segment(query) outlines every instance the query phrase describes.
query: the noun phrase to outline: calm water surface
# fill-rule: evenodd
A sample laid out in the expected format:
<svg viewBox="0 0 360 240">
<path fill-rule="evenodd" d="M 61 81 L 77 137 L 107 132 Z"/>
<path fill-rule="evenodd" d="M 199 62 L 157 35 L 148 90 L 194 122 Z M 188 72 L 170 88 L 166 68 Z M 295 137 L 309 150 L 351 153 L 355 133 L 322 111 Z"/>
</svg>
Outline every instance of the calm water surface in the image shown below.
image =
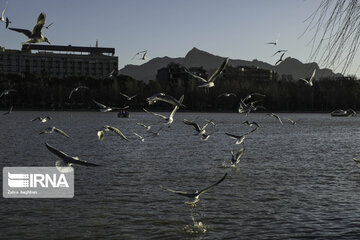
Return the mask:
<svg viewBox="0 0 360 240">
<path fill-rule="evenodd" d="M 283 126 L 274 118 L 262 113 L 247 116 L 233 113 L 177 113 L 173 125 L 154 137 L 135 122 L 154 124 L 159 119 L 146 113 L 132 113 L 130 119 L 117 118 L 115 113 L 83 112 L 15 112 L 10 115 L 0 117 L 1 145 L 0 158 L 2 167 L 25 166 L 54 166 L 56 159 L 45 147 L 45 142 L 73 156 L 102 165 L 97 168 L 75 167 L 75 197 L 71 199 L 0 199 L 0 227 L 1 239 L 224 239 L 293 239 L 297 238 L 336 239 L 360 239 L 360 168 L 351 158 L 360 156 L 360 118 L 331 118 L 329 114 L 278 114 L 283 118 L 288 117 L 298 121 L 295 126 L 284 120 Z M 243 134 L 252 129 L 240 123 L 246 119 L 259 122 L 262 128 L 245 138 L 245 152 L 237 168 L 226 168 L 231 158 L 231 150 L 236 151 L 241 147 L 223 133 Z M 191 211 L 184 203 L 184 197 L 162 190 L 159 185 L 178 190 L 189 191 L 205 187 L 221 178 L 226 171 L 228 175 L 224 182 L 202 195 L 197 208 Z M 219 124 L 214 128 L 208 126 L 208 132 L 213 132 L 208 141 L 201 141 L 192 128 L 181 123 L 184 118 L 204 124 L 204 119 L 212 119 Z M 117 127 L 131 140 L 127 142 L 110 133 L 105 133 L 105 139 L 101 142 L 97 141 L 96 130 L 107 124 Z M 46 126 L 56 126 L 70 135 L 72 140 L 57 134 L 38 135 Z M 53 119 L 46 123 L 30 122 L 33 117 L 50 115 Z M 140 142 L 132 131 L 144 136 L 146 141 Z"/>
</svg>

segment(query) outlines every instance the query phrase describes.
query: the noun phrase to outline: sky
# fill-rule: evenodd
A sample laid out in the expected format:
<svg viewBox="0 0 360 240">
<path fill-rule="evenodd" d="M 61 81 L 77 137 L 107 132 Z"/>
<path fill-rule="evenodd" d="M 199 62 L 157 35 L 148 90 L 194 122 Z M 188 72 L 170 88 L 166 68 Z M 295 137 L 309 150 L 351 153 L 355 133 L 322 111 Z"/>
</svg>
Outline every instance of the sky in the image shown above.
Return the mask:
<svg viewBox="0 0 360 240">
<path fill-rule="evenodd" d="M 320 4 L 321 0 L 100 0 L 7 0 L 0 0 L 0 10 L 6 5 L 5 15 L 12 21 L 11 27 L 28 29 L 32 30 L 41 11 L 46 13 L 46 25 L 54 22 L 50 29 L 43 29 L 43 35 L 47 37 L 51 43 L 57 45 L 94 46 L 97 39 L 100 47 L 115 47 L 115 53 L 119 58 L 119 70 L 128 64 L 144 64 L 142 60 L 130 60 L 136 53 L 146 49 L 148 58 L 163 57 L 183 57 L 194 47 L 216 55 L 233 59 L 252 60 L 257 59 L 274 65 L 279 56 L 271 57 L 278 49 L 288 49 L 284 57 L 293 57 L 305 63 L 310 61 L 311 46 L 310 41 L 314 33 L 308 32 L 301 36 L 309 25 L 305 20 L 313 13 Z M 21 43 L 27 40 L 26 35 L 0 27 L 0 46 L 10 49 L 21 49 Z M 356 74 L 360 60 L 357 55 L 349 74 Z M 278 46 L 265 44 L 278 39 Z M 332 69 L 338 73 L 340 69 Z"/>
</svg>

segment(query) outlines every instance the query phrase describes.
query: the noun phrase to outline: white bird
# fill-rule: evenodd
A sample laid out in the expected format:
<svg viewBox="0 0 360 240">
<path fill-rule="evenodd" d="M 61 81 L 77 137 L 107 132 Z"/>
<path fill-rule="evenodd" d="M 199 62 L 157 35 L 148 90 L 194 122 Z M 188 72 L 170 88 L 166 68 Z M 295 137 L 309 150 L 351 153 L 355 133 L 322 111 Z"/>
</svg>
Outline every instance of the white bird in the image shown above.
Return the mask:
<svg viewBox="0 0 360 240">
<path fill-rule="evenodd" d="M 267 44 L 272 44 L 276 46 L 278 42 L 279 36 L 280 38 L 280 34 L 279 32 L 277 39 L 273 42 L 267 42 Z"/>
<path fill-rule="evenodd" d="M 203 87 L 207 88 L 207 89 L 215 86 L 214 82 L 218 75 L 220 75 L 227 65 L 229 61 L 229 58 L 226 58 L 220 66 L 213 74 L 209 79 L 205 79 L 192 73 L 188 70 L 185 68 L 184 67 L 185 72 L 186 72 L 193 77 L 203 82 L 203 84 L 198 86 L 199 87 Z"/>
<path fill-rule="evenodd" d="M 138 138 L 139 136 L 140 141 L 144 142 L 143 141 L 145 140 L 144 137 L 143 137 L 135 132 L 133 130 L 134 136 L 135 134 Z"/>
<path fill-rule="evenodd" d="M 228 97 L 232 96 L 236 97 L 237 95 L 234 93 L 223 93 L 221 94 L 217 97 L 222 97 L 223 96 Z"/>
<path fill-rule="evenodd" d="M 163 189 L 189 198 L 189 200 L 184 203 L 188 205 L 191 207 L 196 207 L 196 205 L 200 200 L 199 198 L 201 194 L 205 193 L 213 187 L 221 183 L 226 178 L 227 174 L 226 172 L 223 177 L 220 180 L 213 184 L 199 191 L 197 189 L 195 192 L 191 193 L 186 192 L 182 191 L 178 191 L 167 188 L 164 188 L 164 187 L 160 185 L 161 188 Z"/>
<path fill-rule="evenodd" d="M 314 69 L 312 74 L 309 80 L 307 80 L 303 78 L 299 78 L 299 80 L 301 80 L 305 82 L 305 83 L 311 87 L 312 85 L 313 87 L 313 80 L 314 78 L 316 73 L 316 69 Z"/>
<path fill-rule="evenodd" d="M 12 105 L 9 110 L 7 112 L 3 113 L 3 115 L 7 115 L 12 113 L 13 107 Z"/>
<path fill-rule="evenodd" d="M 121 95 L 125 97 L 128 101 L 130 101 L 138 95 L 135 95 L 131 96 L 131 97 L 121 92 L 120 93 Z"/>
<path fill-rule="evenodd" d="M 4 90 L 0 95 L 0 98 L 3 96 L 7 95 L 11 92 L 17 92 L 17 90 L 13 89 L 8 89 Z"/>
<path fill-rule="evenodd" d="M 94 100 L 92 100 L 98 107 L 99 105 L 99 111 L 104 112 L 109 112 L 113 110 L 121 110 L 119 109 L 123 110 L 129 108 L 129 106 L 126 106 L 122 108 L 114 107 L 109 107 L 102 104 Z"/>
<path fill-rule="evenodd" d="M 193 127 L 195 131 L 196 131 L 198 132 L 194 135 L 201 135 L 205 138 L 207 136 L 209 136 L 205 134 L 206 132 L 206 127 L 208 126 L 209 122 L 208 122 L 202 127 L 201 127 L 196 123 L 192 121 L 190 121 L 186 119 L 184 119 L 183 122 L 187 125 L 189 125 Z"/>
<path fill-rule="evenodd" d="M 258 93 L 254 92 L 256 93 L 252 93 L 248 95 L 244 98 L 241 100 L 244 102 L 250 99 L 254 96 L 256 96 L 265 97 L 266 95 Z"/>
<path fill-rule="evenodd" d="M 139 125 L 143 127 L 148 131 L 152 128 L 151 127 L 150 125 L 146 125 L 142 123 L 137 123 L 135 124 Z"/>
<path fill-rule="evenodd" d="M 56 132 L 68 138 L 70 138 L 70 136 L 63 131 L 59 129 L 54 126 L 53 127 L 49 127 L 47 128 L 43 131 L 38 134 L 49 134 L 55 132 Z"/>
<path fill-rule="evenodd" d="M 232 138 L 236 140 L 235 143 L 237 145 L 241 144 L 243 143 L 246 136 L 246 134 L 240 136 L 228 133 L 224 133 L 227 135 Z"/>
<path fill-rule="evenodd" d="M 249 122 L 248 120 L 245 121 L 241 123 L 244 124 L 245 124 L 251 127 L 251 126 L 255 125 L 256 127 L 260 127 L 260 125 L 254 121 L 253 122 Z"/>
<path fill-rule="evenodd" d="M 236 154 L 235 156 L 233 151 L 231 151 L 232 157 L 231 162 L 233 166 L 234 166 L 240 162 L 240 158 L 241 158 L 245 150 L 245 148 L 240 148 Z"/>
<path fill-rule="evenodd" d="M 104 132 L 111 131 L 115 133 L 124 139 L 124 140 L 129 141 L 127 137 L 117 128 L 112 126 L 106 125 L 103 128 L 103 130 L 98 130 L 97 134 L 99 139 L 99 140 L 103 140 L 104 136 Z"/>
<path fill-rule="evenodd" d="M 37 117 L 29 121 L 34 121 L 38 120 L 42 123 L 44 123 L 48 121 L 46 120 L 51 120 L 52 118 L 48 116 L 44 117 Z"/>
<path fill-rule="evenodd" d="M 185 105 L 184 105 L 172 96 L 164 94 L 165 93 L 157 93 L 153 95 L 152 96 L 147 98 L 148 104 L 151 105 L 157 102 L 158 101 L 162 101 L 170 104 L 176 106 L 181 107 L 185 107 Z"/>
<path fill-rule="evenodd" d="M 170 126 L 173 122 L 175 113 L 176 113 L 179 108 L 179 107 L 180 106 L 176 105 L 170 114 L 169 117 L 164 116 L 164 115 L 152 112 L 149 111 L 143 108 L 144 111 L 153 115 L 156 116 L 163 118 L 166 122 L 166 124 L 167 124 L 169 128 Z M 181 105 L 184 98 L 184 95 L 182 95 L 179 100 L 180 101 L 178 101 Z"/>
<path fill-rule="evenodd" d="M 297 124 L 295 123 L 297 122 L 289 118 L 285 118 L 293 125 Z"/>
<path fill-rule="evenodd" d="M 353 159 L 356 163 L 360 164 L 360 159 L 354 158 Z"/>
<path fill-rule="evenodd" d="M 82 160 L 81 161 L 78 157 L 74 157 L 70 156 L 63 152 L 56 149 L 47 143 L 45 143 L 46 146 L 49 151 L 58 157 L 61 161 L 57 161 L 56 164 L 56 166 L 66 165 L 69 166 L 76 165 L 89 166 L 99 166 L 98 164 L 90 163 L 86 161 Z"/>
<path fill-rule="evenodd" d="M 272 113 L 270 114 L 266 114 L 273 117 L 279 120 L 279 121 L 283 126 L 283 123 L 281 119 L 277 114 Z"/>
<path fill-rule="evenodd" d="M 6 4 L 2 12 L 0 19 L 0 21 L 5 22 L 5 18 L 4 15 L 7 4 L 7 1 Z"/>
<path fill-rule="evenodd" d="M 285 53 L 281 53 L 283 54 L 281 55 L 279 60 L 274 64 L 277 65 L 283 61 L 284 61 L 283 58 L 283 57 Z"/>
<path fill-rule="evenodd" d="M 45 13 L 41 13 L 38 18 L 36 23 L 32 31 L 26 29 L 12 28 L 8 28 L 11 30 L 16 31 L 22 33 L 28 37 L 29 39 L 25 42 L 23 44 L 31 43 L 35 43 L 46 42 L 50 44 L 50 43 L 47 38 L 42 35 L 42 29 L 45 23 L 45 19 L 46 17 Z"/>
<path fill-rule="evenodd" d="M 70 100 L 71 97 L 74 92 L 76 92 L 81 89 L 90 89 L 88 87 L 84 86 L 79 86 L 75 88 L 71 90 L 71 91 L 68 98 Z"/>
</svg>

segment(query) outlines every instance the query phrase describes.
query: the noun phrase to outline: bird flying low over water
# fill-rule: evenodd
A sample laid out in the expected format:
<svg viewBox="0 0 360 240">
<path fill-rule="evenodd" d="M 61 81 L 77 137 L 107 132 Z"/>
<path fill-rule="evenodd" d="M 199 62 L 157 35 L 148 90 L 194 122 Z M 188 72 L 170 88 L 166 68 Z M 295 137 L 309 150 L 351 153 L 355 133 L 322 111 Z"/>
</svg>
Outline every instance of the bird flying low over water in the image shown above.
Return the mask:
<svg viewBox="0 0 360 240">
<path fill-rule="evenodd" d="M 169 95 L 167 95 L 163 93 L 157 93 L 153 95 L 152 96 L 147 98 L 148 104 L 150 105 L 156 103 L 158 101 L 162 101 L 171 104 L 175 106 L 182 107 L 186 107 L 183 104 L 173 97 Z"/>
<path fill-rule="evenodd" d="M 43 131 L 38 134 L 49 134 L 55 132 L 60 134 L 68 138 L 70 138 L 70 136 L 68 135 L 63 131 L 59 129 L 54 126 L 53 127 L 49 127 L 47 128 Z"/>
<path fill-rule="evenodd" d="M 270 114 L 266 114 L 273 117 L 277 119 L 278 119 L 282 126 L 283 124 L 283 123 L 281 119 L 277 114 L 272 113 Z"/>
<path fill-rule="evenodd" d="M 183 120 L 184 124 L 192 126 L 197 132 L 195 135 L 202 135 L 203 140 L 204 140 L 208 139 L 209 135 L 205 134 L 206 132 L 206 128 L 210 122 L 208 122 L 202 127 L 201 127 L 196 123 L 192 121 L 190 121 L 186 119 Z"/>
<path fill-rule="evenodd" d="M 242 156 L 245 150 L 245 148 L 240 148 L 236 154 L 235 156 L 233 151 L 231 151 L 232 157 L 231 161 L 232 165 L 233 166 L 237 166 L 235 165 L 239 163 Z"/>
<path fill-rule="evenodd" d="M 0 95 L 0 98 L 3 96 L 7 95 L 11 92 L 17 92 L 17 90 L 13 89 L 8 89 L 4 90 Z"/>
<path fill-rule="evenodd" d="M 256 125 L 254 126 L 259 127 L 261 126 L 257 123 L 253 121 L 254 122 L 250 122 L 247 120 L 241 123 L 244 124 L 245 124 L 251 127 L 251 126 Z"/>
<path fill-rule="evenodd" d="M 99 107 L 99 111 L 104 112 L 109 112 L 113 110 L 123 110 L 129 108 L 129 106 L 126 106 L 122 108 L 116 107 L 109 107 L 102 104 L 94 100 L 91 100 Z"/>
<path fill-rule="evenodd" d="M 297 124 L 295 123 L 297 122 L 289 118 L 285 118 L 293 125 Z"/>
<path fill-rule="evenodd" d="M 120 93 L 121 95 L 125 97 L 128 101 L 130 101 L 138 95 L 135 95 L 131 96 L 131 97 L 121 92 Z"/>
<path fill-rule="evenodd" d="M 133 134 L 139 138 L 141 142 L 142 141 L 143 142 L 145 140 L 144 137 L 143 137 L 137 133 L 133 131 Z"/>
<path fill-rule="evenodd" d="M 235 144 L 239 145 L 239 144 L 243 143 L 246 136 L 246 134 L 240 136 L 228 133 L 224 133 L 227 135 L 232 138 L 236 140 L 235 143 Z"/>
<path fill-rule="evenodd" d="M 51 120 L 52 118 L 48 116 L 44 117 L 37 117 L 29 121 L 34 121 L 38 120 L 42 123 L 44 123 L 48 121 L 46 120 Z"/>
<path fill-rule="evenodd" d="M 42 35 L 42 29 L 45 23 L 45 19 L 46 17 L 45 13 L 42 12 L 39 16 L 35 25 L 32 31 L 26 29 L 14 28 L 9 28 L 9 29 L 17 32 L 22 33 L 28 37 L 29 39 L 25 42 L 23 44 L 31 43 L 35 43 L 46 42 L 50 44 L 50 43 L 47 38 Z"/>
<path fill-rule="evenodd" d="M 199 87 L 201 87 L 210 88 L 215 86 L 214 82 L 216 78 L 220 75 L 227 65 L 229 61 L 229 58 L 226 58 L 220 66 L 213 74 L 209 79 L 205 79 L 199 76 L 192 73 L 188 70 L 185 68 L 184 67 L 185 72 L 186 72 L 193 77 L 203 82 L 203 84 L 198 86 Z"/>
<path fill-rule="evenodd" d="M 56 166 L 66 165 L 69 166 L 75 165 L 90 166 L 100 166 L 97 164 L 92 163 L 82 160 L 81 161 L 78 157 L 74 157 L 70 156 L 63 152 L 56 149 L 47 143 L 45 143 L 46 146 L 48 150 L 56 156 L 61 160 L 61 162 L 59 161 L 56 162 Z"/>
<path fill-rule="evenodd" d="M 84 86 L 79 86 L 75 88 L 71 90 L 71 91 L 68 98 L 70 100 L 71 97 L 74 92 L 76 92 L 81 89 L 90 89 L 88 87 Z"/>
<path fill-rule="evenodd" d="M 124 139 L 124 140 L 129 141 L 127 137 L 117 128 L 112 126 L 106 125 L 105 125 L 102 130 L 98 130 L 97 135 L 98 135 L 98 139 L 101 141 L 103 140 L 104 136 L 104 132 L 106 132 L 111 131 L 115 133 Z"/>
<path fill-rule="evenodd" d="M 146 125 L 142 123 L 137 122 L 136 124 L 141 126 L 144 127 L 148 132 L 151 128 L 151 126 L 150 125 Z"/>
<path fill-rule="evenodd" d="M 187 197 L 190 199 L 184 203 L 192 207 L 196 207 L 196 205 L 200 200 L 199 198 L 201 194 L 202 194 L 208 191 L 215 186 L 221 183 L 226 178 L 227 174 L 226 172 L 223 177 L 215 183 L 199 191 L 197 189 L 195 192 L 191 193 L 186 192 L 182 191 L 178 191 L 163 187 L 164 186 L 160 185 L 161 188 L 168 191 L 178 194 L 182 196 Z"/>
<path fill-rule="evenodd" d="M 164 116 L 164 115 L 152 112 L 149 111 L 143 108 L 144 111 L 153 115 L 156 116 L 163 118 L 166 122 L 166 124 L 167 124 L 169 128 L 170 126 L 173 122 L 175 113 L 176 113 L 179 108 L 178 104 L 177 106 L 176 104 L 175 106 L 171 113 L 170 113 L 169 117 Z M 179 100 L 180 101 L 178 101 L 181 105 L 184 98 L 184 95 L 182 95 Z"/>
<path fill-rule="evenodd" d="M 310 78 L 309 79 L 309 80 L 303 78 L 299 78 L 299 80 L 301 80 L 305 82 L 305 83 L 311 87 L 312 85 L 313 87 L 313 80 L 315 76 L 316 72 L 316 69 L 314 69 L 312 74 Z"/>
</svg>

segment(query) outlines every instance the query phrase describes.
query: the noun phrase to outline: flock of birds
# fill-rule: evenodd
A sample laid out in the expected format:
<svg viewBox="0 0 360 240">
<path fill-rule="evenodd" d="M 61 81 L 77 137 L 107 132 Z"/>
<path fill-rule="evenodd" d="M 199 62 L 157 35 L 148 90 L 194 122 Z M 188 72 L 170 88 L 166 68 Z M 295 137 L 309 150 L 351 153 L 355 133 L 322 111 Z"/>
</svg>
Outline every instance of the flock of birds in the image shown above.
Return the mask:
<svg viewBox="0 0 360 240">
<path fill-rule="evenodd" d="M 164 93 L 158 93 L 147 98 L 148 105 L 152 105 L 159 101 L 172 105 L 172 110 L 167 116 L 144 109 L 145 112 L 160 118 L 162 122 L 158 131 L 151 131 L 153 126 L 138 122 L 137 125 L 144 127 L 147 132 L 151 133 L 155 136 L 159 135 L 160 131 L 165 127 L 170 127 L 174 120 L 176 112 L 181 108 L 187 107 L 183 104 L 184 94 L 178 99 Z M 11 22 L 8 17 L 4 17 L 5 11 L 5 7 L 2 12 L 0 20 L 6 24 L 6 28 L 26 35 L 29 39 L 23 44 L 46 42 L 50 44 L 49 40 L 41 34 L 44 26 L 48 29 L 53 23 L 45 26 L 46 14 L 42 13 L 38 16 L 36 24 L 31 31 L 26 29 L 14 28 L 7 28 Z M 231 151 L 230 167 L 236 167 L 239 163 L 245 151 L 244 142 L 246 136 L 258 130 L 261 126 L 255 122 L 244 121 L 243 123 L 251 127 L 256 127 L 244 134 L 238 135 L 225 132 L 226 135 L 235 140 L 234 145 L 243 145 L 235 151 Z M 45 143 L 46 148 L 60 160 L 55 162 L 60 171 L 64 167 L 76 165 L 96 167 L 98 164 L 88 162 L 77 157 L 71 156 L 59 150 L 47 143 Z M 159 186 L 164 190 L 186 197 L 188 200 L 184 203 L 194 208 L 200 200 L 199 196 L 223 182 L 229 173 L 224 173 L 224 175 L 216 182 L 200 190 L 189 192 L 174 190 L 163 186 Z M 259 109 L 265 109 L 265 107 L 258 104 L 263 101 L 264 94 L 256 93 L 252 93 L 239 100 L 238 112 L 247 115 Z M 215 81 L 219 75 L 223 72 L 229 62 L 229 58 L 225 58 L 216 71 L 207 79 L 197 75 L 186 68 L 185 72 L 195 79 L 202 83 L 197 87 L 204 88 L 206 93 L 211 88 L 215 87 Z M 201 137 L 202 142 L 208 140 L 211 134 L 207 133 L 206 129 L 209 125 L 216 126 L 213 120 L 206 120 L 206 123 L 202 126 L 191 120 L 184 119 L 183 123 L 192 127 L 196 133 L 194 134 Z M 97 130 L 97 136 L 99 141 L 103 141 L 105 132 L 112 132 L 126 141 L 130 141 L 121 130 L 113 126 L 106 125 Z M 129 106 L 117 107 L 109 107 L 95 100 L 91 100 L 98 106 L 100 112 L 104 113 L 116 110 L 124 110 L 129 108 Z M 70 139 L 70 136 L 62 130 L 54 126 L 45 128 L 45 129 L 38 134 L 47 134 L 56 133 Z M 84 91 L 90 89 L 86 86 L 78 86 L 69 93 L 68 99 L 70 100 L 74 94 L 80 91 Z M 29 121 L 37 121 L 44 123 L 52 119 L 48 116 L 39 116 Z M 141 60 L 146 60 L 147 49 L 136 53 L 132 60 L 139 56 Z M 300 79 L 311 87 L 316 73 L 316 68 L 309 79 Z M 5 97 L 12 93 L 16 93 L 17 89 L 6 89 L 1 93 L 0 98 Z M 274 56 L 281 53 L 281 57 L 276 63 L 276 65 L 283 61 L 283 57 L 287 50 L 278 50 L 272 55 Z M 119 93 L 128 101 L 132 101 L 137 95 L 131 96 L 121 92 Z M 284 124 L 282 120 L 276 113 L 269 113 L 268 115 L 278 120 L 280 124 Z M 237 97 L 236 93 L 223 93 L 217 97 Z M 140 141 L 145 141 L 144 137 L 133 131 L 133 134 L 138 137 Z M 12 114 L 13 107 L 11 107 L 4 115 Z M 278 43 L 278 38 L 276 41 L 266 43 L 276 46 Z M 287 119 L 291 124 L 295 125 L 296 121 Z"/>
</svg>

